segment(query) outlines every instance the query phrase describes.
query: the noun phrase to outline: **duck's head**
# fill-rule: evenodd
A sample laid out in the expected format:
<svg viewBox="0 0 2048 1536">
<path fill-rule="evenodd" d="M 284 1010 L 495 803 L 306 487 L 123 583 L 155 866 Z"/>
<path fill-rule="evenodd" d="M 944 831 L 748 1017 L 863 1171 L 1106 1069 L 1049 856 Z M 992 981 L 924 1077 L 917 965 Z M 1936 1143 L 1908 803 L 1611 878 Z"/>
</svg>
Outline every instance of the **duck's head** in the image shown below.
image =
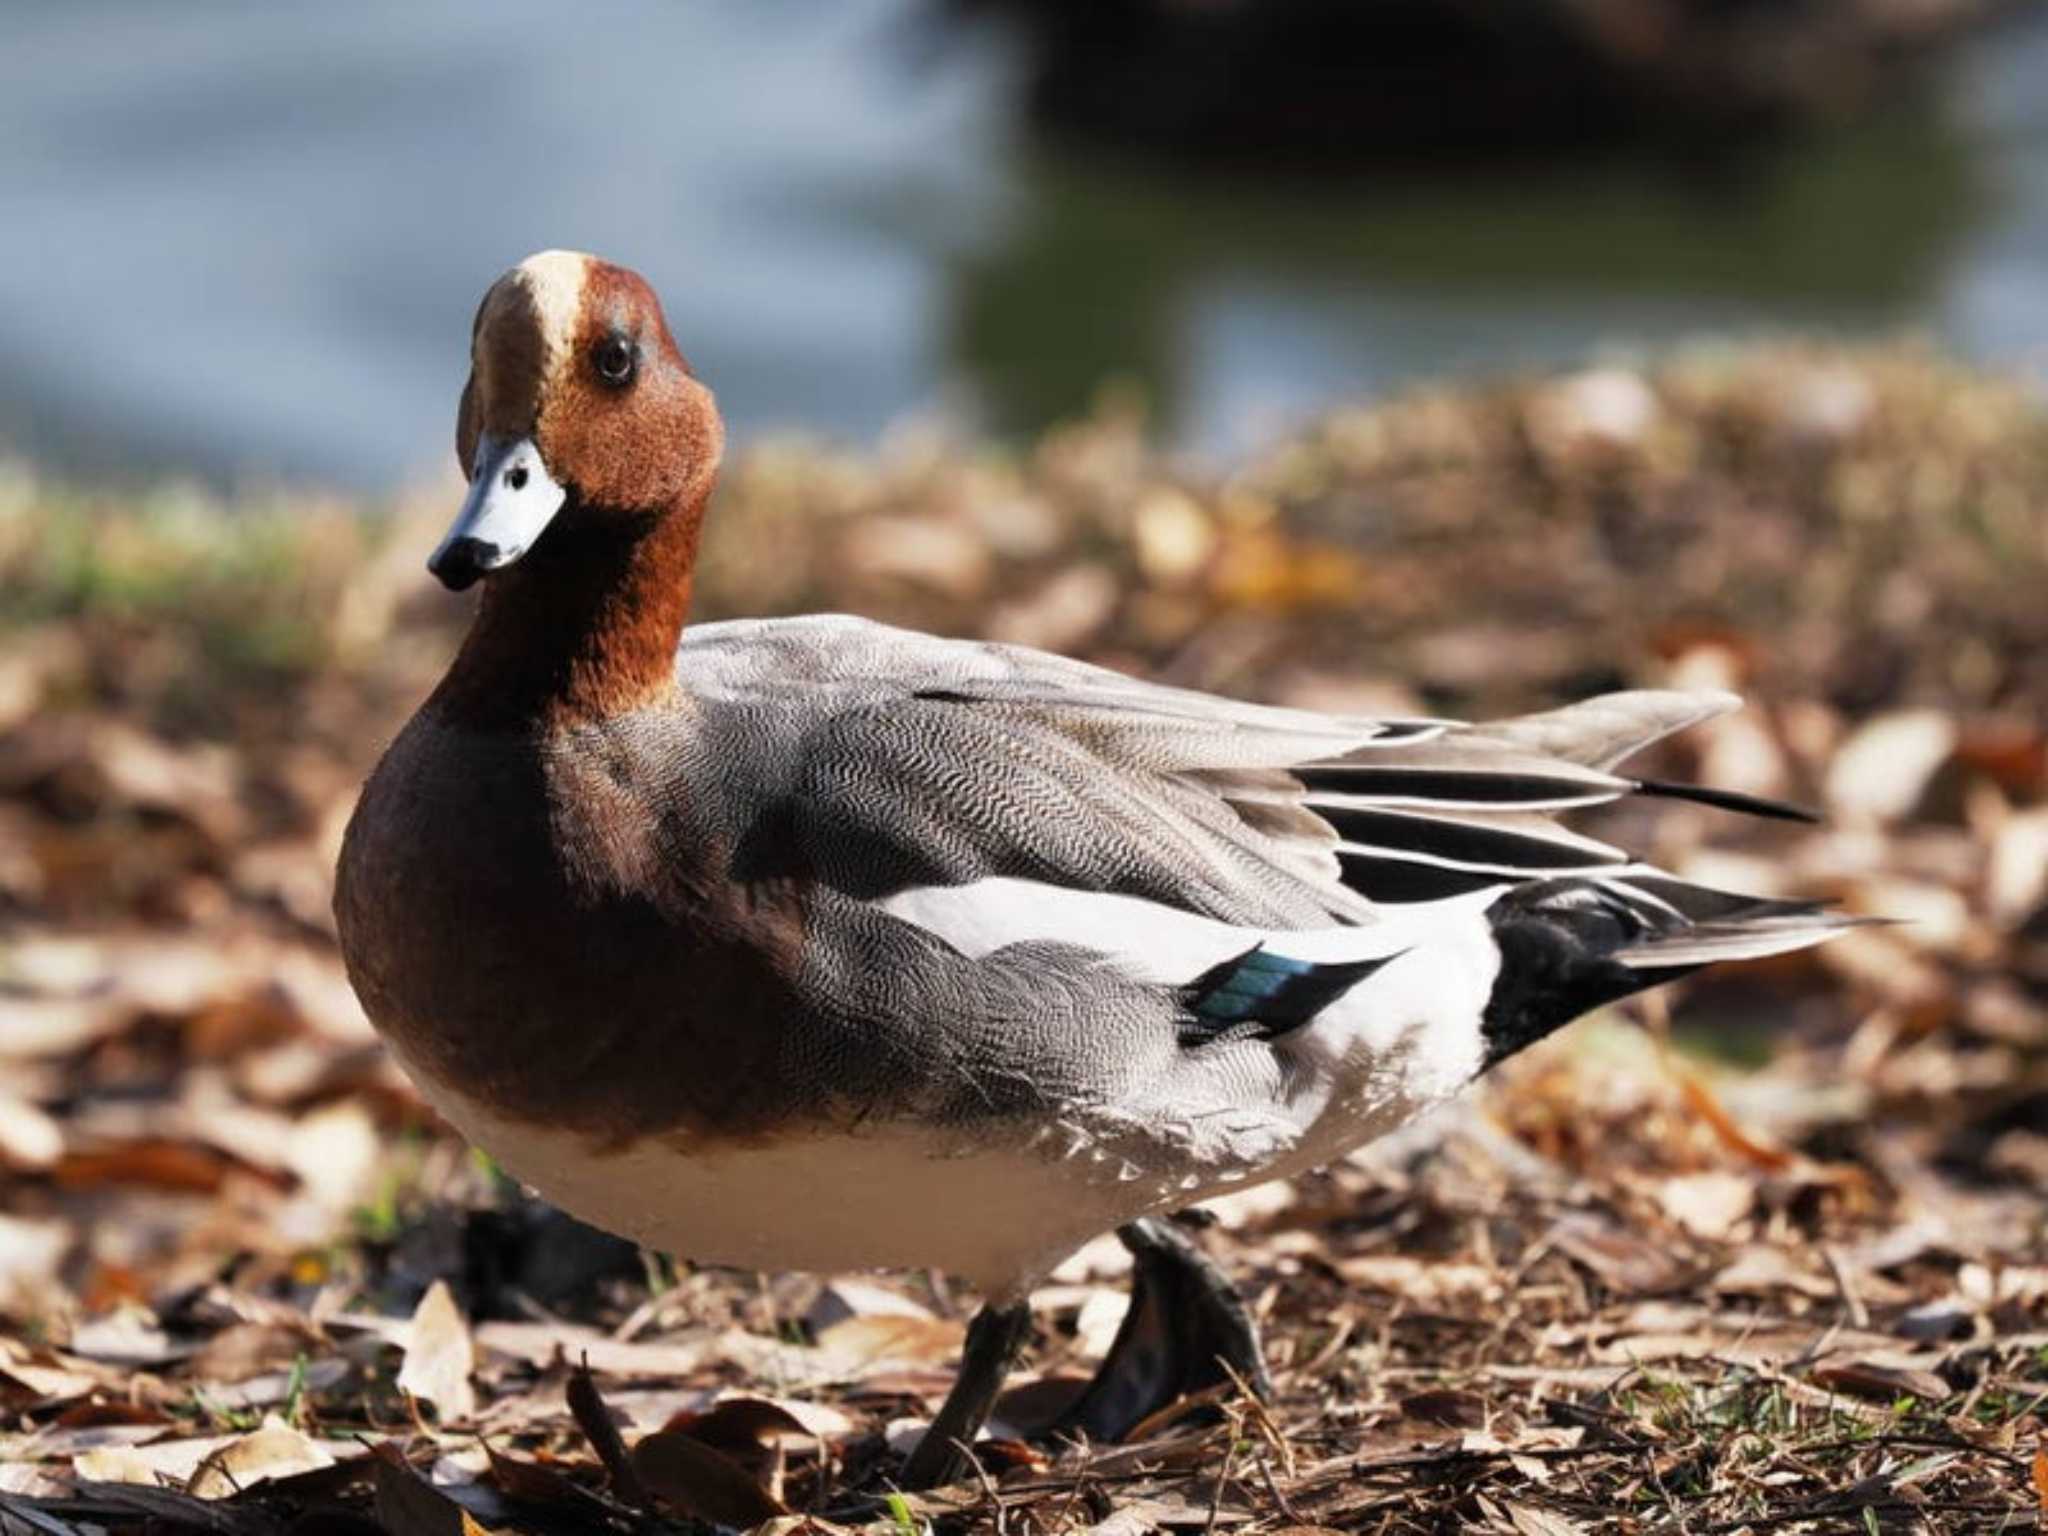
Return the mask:
<svg viewBox="0 0 2048 1536">
<path fill-rule="evenodd" d="M 549 532 L 554 540 L 615 534 L 654 524 L 671 511 L 699 505 L 712 483 L 722 447 L 722 428 L 711 392 L 695 379 L 668 330 L 658 299 L 638 274 L 579 252 L 547 251 L 529 257 L 497 280 L 483 298 L 473 326 L 470 372 L 458 416 L 457 453 L 470 484 L 462 508 L 427 565 L 442 584 L 457 591 L 521 559 Z"/>
</svg>

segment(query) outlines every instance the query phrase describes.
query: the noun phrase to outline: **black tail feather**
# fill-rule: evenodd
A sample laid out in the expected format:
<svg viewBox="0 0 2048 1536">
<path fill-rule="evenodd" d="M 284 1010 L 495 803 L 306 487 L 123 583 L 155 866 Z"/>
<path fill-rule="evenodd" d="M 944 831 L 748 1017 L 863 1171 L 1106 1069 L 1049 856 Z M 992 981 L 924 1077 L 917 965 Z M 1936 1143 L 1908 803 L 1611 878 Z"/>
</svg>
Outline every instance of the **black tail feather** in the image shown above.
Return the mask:
<svg viewBox="0 0 2048 1536">
<path fill-rule="evenodd" d="M 1524 885 L 1504 895 L 1487 913 L 1502 960 L 1481 1022 L 1490 1064 L 1525 1047 L 1590 1010 L 1721 961 L 1759 958 L 1815 944 L 1863 921 L 1812 904 L 1735 896 L 1657 873 L 1641 872 L 1618 878 L 1556 880 Z"/>
<path fill-rule="evenodd" d="M 1646 779 L 1634 781 L 1635 792 L 1649 796 L 1679 800 L 1761 817 L 1816 825 L 1821 819 L 1814 811 L 1787 803 L 1745 793 L 1671 781 Z"/>
</svg>

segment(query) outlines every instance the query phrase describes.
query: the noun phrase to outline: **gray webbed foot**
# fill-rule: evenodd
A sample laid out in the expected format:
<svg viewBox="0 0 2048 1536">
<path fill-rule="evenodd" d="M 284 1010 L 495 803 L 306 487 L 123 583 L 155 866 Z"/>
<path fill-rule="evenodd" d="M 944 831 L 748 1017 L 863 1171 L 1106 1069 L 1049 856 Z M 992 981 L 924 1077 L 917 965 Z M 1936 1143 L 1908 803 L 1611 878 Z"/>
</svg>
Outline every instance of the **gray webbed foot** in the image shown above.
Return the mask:
<svg viewBox="0 0 2048 1536">
<path fill-rule="evenodd" d="M 1101 1367 L 1075 1400 L 1043 1432 L 1049 1435 L 1081 1435 L 1103 1444 L 1120 1440 L 1147 1418 L 1178 1399 L 1230 1382 L 1234 1376 L 1262 1398 L 1271 1396 L 1271 1384 L 1251 1314 L 1222 1271 L 1171 1221 L 1147 1216 L 1117 1230 L 1134 1259 L 1131 1306 Z M 955 1482 L 969 1470 L 968 1447 L 981 1429 L 1032 1327 L 1027 1304 L 982 1308 L 969 1324 L 959 1376 L 928 1431 L 908 1458 L 899 1485 L 914 1491 Z"/>
<path fill-rule="evenodd" d="M 1118 1236 L 1134 1257 L 1131 1306 L 1101 1367 L 1091 1382 L 1052 1426 L 1054 1433 L 1080 1433 L 1097 1442 L 1119 1441 L 1146 1418 L 1179 1398 L 1229 1382 L 1232 1373 L 1262 1398 L 1271 1396 L 1271 1384 L 1251 1314 L 1222 1271 L 1172 1221 L 1147 1216 L 1118 1229 Z"/>
</svg>

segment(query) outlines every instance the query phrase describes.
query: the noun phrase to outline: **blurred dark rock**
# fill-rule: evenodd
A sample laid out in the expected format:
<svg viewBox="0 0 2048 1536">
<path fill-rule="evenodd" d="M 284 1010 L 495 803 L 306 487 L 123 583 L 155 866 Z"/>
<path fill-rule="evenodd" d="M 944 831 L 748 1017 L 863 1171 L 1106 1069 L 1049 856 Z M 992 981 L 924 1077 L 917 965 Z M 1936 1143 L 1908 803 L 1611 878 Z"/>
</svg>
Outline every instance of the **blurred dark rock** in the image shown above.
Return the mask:
<svg viewBox="0 0 2048 1536">
<path fill-rule="evenodd" d="M 1029 50 L 1028 112 L 1039 127 L 1175 158 L 1313 170 L 1412 160 L 1502 159 L 1657 141 L 1712 164 L 1740 145 L 1806 120 L 1871 104 L 1958 36 L 2017 5 L 2017 0 L 1528 0 L 1505 4 L 1474 0 L 942 0 L 952 12 L 996 13 L 1022 28 Z"/>
</svg>

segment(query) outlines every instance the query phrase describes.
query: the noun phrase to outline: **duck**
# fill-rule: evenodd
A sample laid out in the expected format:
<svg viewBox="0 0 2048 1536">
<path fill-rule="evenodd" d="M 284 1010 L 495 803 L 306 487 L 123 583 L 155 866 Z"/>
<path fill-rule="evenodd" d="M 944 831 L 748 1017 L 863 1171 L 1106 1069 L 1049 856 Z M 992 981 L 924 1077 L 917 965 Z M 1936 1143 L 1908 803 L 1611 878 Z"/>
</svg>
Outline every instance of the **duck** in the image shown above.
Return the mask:
<svg viewBox="0 0 2048 1536">
<path fill-rule="evenodd" d="M 369 775 L 341 845 L 333 905 L 346 972 L 367 1014 L 430 1105 L 505 1170 L 583 1221 L 696 1262 L 761 1270 L 939 1269 L 977 1293 L 955 1382 L 901 1468 L 900 1485 L 926 1488 L 966 1474 L 998 1393 L 1032 1336 L 1030 1294 L 1069 1254 L 1110 1231 L 1132 1252 L 1132 1304 L 1101 1368 L 1047 1432 L 1112 1442 L 1187 1393 L 1272 1390 L 1252 1315 L 1175 1214 L 1208 1198 L 1324 1165 L 1451 1099 L 1490 1067 L 1592 1009 L 1709 966 L 1818 944 L 1852 921 L 1820 906 L 1711 890 L 1565 825 L 1563 815 L 1637 795 L 1768 815 L 1802 813 L 1745 795 L 1630 775 L 1621 765 L 1648 744 L 1736 706 L 1727 694 L 1637 690 L 1489 723 L 1318 713 L 1170 687 L 1021 645 L 943 638 L 843 615 L 686 623 L 702 526 L 723 452 L 721 417 L 639 274 L 588 254 L 547 250 L 498 277 L 476 311 L 454 442 L 468 491 L 426 567 L 449 590 L 481 589 L 449 669 Z"/>
</svg>

